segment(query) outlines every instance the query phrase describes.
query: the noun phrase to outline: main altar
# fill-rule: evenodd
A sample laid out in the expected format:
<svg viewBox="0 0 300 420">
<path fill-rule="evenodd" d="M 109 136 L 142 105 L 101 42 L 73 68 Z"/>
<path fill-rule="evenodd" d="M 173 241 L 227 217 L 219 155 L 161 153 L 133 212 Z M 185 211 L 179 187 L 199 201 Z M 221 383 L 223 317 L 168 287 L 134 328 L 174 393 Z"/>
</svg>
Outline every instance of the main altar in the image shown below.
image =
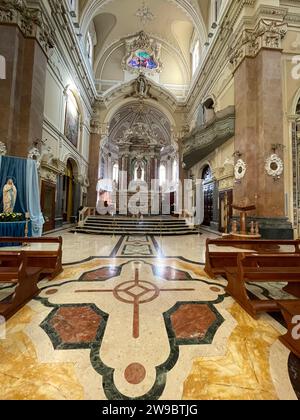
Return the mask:
<svg viewBox="0 0 300 420">
<path fill-rule="evenodd" d="M 44 221 L 40 206 L 39 182 L 36 162 L 34 160 L 3 156 L 0 156 L 0 237 L 29 237 L 33 236 L 38 237 L 42 236 L 43 225 Z M 5 244 L 7 247 L 9 244 Z"/>
</svg>

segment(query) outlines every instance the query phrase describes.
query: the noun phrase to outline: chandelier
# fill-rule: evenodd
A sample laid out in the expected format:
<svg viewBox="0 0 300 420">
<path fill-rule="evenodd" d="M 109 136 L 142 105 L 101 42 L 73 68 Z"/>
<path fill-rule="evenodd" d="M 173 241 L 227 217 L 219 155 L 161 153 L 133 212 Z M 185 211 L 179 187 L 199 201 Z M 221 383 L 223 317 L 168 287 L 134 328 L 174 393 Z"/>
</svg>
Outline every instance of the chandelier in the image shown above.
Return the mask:
<svg viewBox="0 0 300 420">
<path fill-rule="evenodd" d="M 136 17 L 139 18 L 141 25 L 145 25 L 149 22 L 153 21 L 155 17 L 148 6 L 147 7 L 144 1 L 143 2 L 142 7 L 138 9 L 138 10 L 136 13 Z"/>
</svg>

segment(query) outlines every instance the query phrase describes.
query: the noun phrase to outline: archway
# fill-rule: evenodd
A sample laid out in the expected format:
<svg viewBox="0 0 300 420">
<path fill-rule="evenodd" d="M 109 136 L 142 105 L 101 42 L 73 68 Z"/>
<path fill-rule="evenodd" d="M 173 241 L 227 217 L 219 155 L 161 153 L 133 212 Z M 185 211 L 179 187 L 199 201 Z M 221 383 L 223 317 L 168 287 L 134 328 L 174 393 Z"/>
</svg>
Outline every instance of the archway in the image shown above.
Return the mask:
<svg viewBox="0 0 300 420">
<path fill-rule="evenodd" d="M 101 195 L 98 189 L 99 202 L 103 201 L 103 197 L 110 203 L 111 192 L 110 181 L 117 181 L 113 184 L 120 190 L 128 190 L 128 197 L 130 201 L 130 195 L 134 195 L 134 191 L 129 191 L 130 187 L 140 182 L 149 189 L 149 215 L 151 211 L 151 201 L 150 197 L 153 180 L 158 180 L 158 187 L 165 187 L 169 185 L 177 185 L 178 172 L 176 167 L 172 170 L 173 163 L 177 158 L 177 149 L 173 141 L 171 125 L 168 116 L 157 107 L 149 103 L 135 101 L 122 105 L 112 116 L 110 120 L 108 136 L 101 144 L 99 174 L 101 174 Z M 163 182 L 159 183 L 161 175 L 161 164 L 164 168 Z M 111 197 L 116 200 L 115 206 L 118 213 L 118 198 Z M 168 195 L 172 193 L 174 189 L 169 186 Z M 102 182 L 107 180 L 107 188 Z M 116 176 L 117 167 L 120 175 Z M 169 214 L 172 212 L 169 204 Z"/>
<path fill-rule="evenodd" d="M 78 169 L 77 164 L 71 157 L 67 160 L 65 173 L 63 177 L 63 184 L 62 211 L 63 223 L 72 223 L 76 222 L 78 209 L 79 209 L 81 200 L 81 189 L 80 185 L 77 181 L 78 175 Z"/>
</svg>

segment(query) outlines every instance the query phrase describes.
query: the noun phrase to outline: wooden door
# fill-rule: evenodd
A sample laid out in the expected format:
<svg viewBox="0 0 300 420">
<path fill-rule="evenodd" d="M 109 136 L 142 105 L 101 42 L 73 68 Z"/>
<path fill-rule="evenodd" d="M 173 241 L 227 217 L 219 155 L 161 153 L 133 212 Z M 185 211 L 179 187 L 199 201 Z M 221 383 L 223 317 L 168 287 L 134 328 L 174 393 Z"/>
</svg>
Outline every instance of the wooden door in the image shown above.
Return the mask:
<svg viewBox="0 0 300 420">
<path fill-rule="evenodd" d="M 233 215 L 233 211 L 232 207 L 233 203 L 233 191 L 231 190 L 227 190 L 229 191 L 224 191 L 220 192 L 219 196 L 220 206 L 219 205 L 220 211 L 220 219 L 219 217 L 220 223 L 219 230 L 223 233 L 229 233 L 231 220 Z"/>
<path fill-rule="evenodd" d="M 45 219 L 44 232 L 47 232 L 54 229 L 55 227 L 55 203 L 56 187 L 54 184 L 44 181 L 42 182 L 41 203 L 41 207 L 44 218 Z"/>
<path fill-rule="evenodd" d="M 214 184 L 212 183 L 213 184 L 209 184 L 204 187 L 204 220 L 203 225 L 208 226 L 210 226 L 210 224 L 213 220 L 213 202 L 214 188 Z"/>
</svg>

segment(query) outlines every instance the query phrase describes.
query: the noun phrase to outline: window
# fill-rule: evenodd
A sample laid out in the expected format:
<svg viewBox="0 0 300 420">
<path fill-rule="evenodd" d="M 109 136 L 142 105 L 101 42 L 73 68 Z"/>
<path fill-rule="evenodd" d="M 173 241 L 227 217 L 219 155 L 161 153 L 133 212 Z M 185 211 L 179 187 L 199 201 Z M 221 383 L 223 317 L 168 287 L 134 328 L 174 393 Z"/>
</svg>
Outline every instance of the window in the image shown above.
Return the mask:
<svg viewBox="0 0 300 420">
<path fill-rule="evenodd" d="M 296 114 L 299 114 L 300 116 L 300 98 L 297 104 L 296 110 Z"/>
<path fill-rule="evenodd" d="M 128 66 L 134 69 L 140 69 L 155 70 L 158 68 L 158 64 L 155 60 L 154 57 L 147 52 L 142 50 L 137 50 L 131 57 L 128 62 Z"/>
<path fill-rule="evenodd" d="M 145 166 L 143 162 L 136 162 L 134 169 L 134 181 L 145 181 Z"/>
<path fill-rule="evenodd" d="M 116 163 L 113 167 L 113 180 L 117 185 L 119 181 L 119 165 Z"/>
<path fill-rule="evenodd" d="M 93 63 L 93 50 L 94 50 L 92 38 L 90 33 L 88 33 L 87 38 L 86 46 L 87 56 L 89 61 L 92 66 Z"/>
<path fill-rule="evenodd" d="M 176 182 L 178 177 L 178 165 L 176 159 L 173 163 L 172 174 L 172 178 L 173 182 Z"/>
<path fill-rule="evenodd" d="M 6 61 L 4 57 L 0 55 L 0 79 L 4 80 L 5 78 L 6 80 Z"/>
<path fill-rule="evenodd" d="M 193 47 L 192 58 L 192 71 L 193 75 L 194 75 L 199 65 L 200 59 L 200 53 L 199 48 L 200 50 L 200 46 L 199 39 L 195 44 L 194 49 Z"/>
<path fill-rule="evenodd" d="M 214 19 L 216 23 L 219 20 L 220 12 L 222 4 L 222 0 L 215 0 L 214 3 Z"/>
<path fill-rule="evenodd" d="M 166 167 L 163 165 L 160 166 L 159 174 L 159 178 L 160 186 L 163 186 L 166 182 Z"/>
</svg>

